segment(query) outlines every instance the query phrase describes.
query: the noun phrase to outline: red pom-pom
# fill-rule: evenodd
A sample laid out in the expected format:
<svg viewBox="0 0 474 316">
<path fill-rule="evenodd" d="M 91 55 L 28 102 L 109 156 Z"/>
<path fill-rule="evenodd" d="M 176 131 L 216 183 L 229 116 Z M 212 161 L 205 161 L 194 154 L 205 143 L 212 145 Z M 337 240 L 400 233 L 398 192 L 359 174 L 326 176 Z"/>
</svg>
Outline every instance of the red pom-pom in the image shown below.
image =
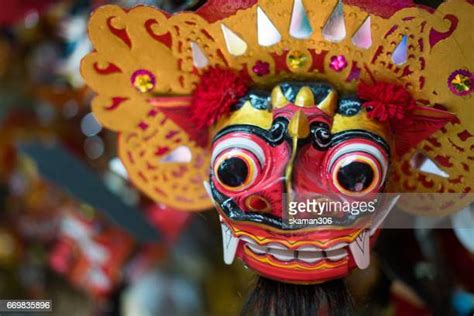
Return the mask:
<svg viewBox="0 0 474 316">
<path fill-rule="evenodd" d="M 393 134 L 395 141 L 395 151 L 400 157 L 416 146 L 423 140 L 427 138 L 440 129 L 449 122 L 455 122 L 456 116 L 448 112 L 424 106 L 419 106 L 406 89 L 402 86 L 383 82 L 379 82 L 372 86 L 361 83 L 357 90 L 358 97 L 364 100 L 363 106 L 367 109 L 370 118 L 383 122 L 387 122 Z"/>
<path fill-rule="evenodd" d="M 206 128 L 214 124 L 221 116 L 228 114 L 232 105 L 239 101 L 239 99 L 245 95 L 248 89 L 247 82 L 234 71 L 215 67 L 211 67 L 201 76 L 201 80 L 194 92 L 192 102 L 192 118 L 198 128 Z"/>
<path fill-rule="evenodd" d="M 371 119 L 375 119 L 381 122 L 389 121 L 389 123 L 398 120 L 404 120 L 416 107 L 416 102 L 405 88 L 402 86 L 384 82 L 378 82 L 372 86 L 362 83 L 358 87 L 357 96 L 364 100 L 363 106 L 367 109 L 368 115 Z"/>
</svg>

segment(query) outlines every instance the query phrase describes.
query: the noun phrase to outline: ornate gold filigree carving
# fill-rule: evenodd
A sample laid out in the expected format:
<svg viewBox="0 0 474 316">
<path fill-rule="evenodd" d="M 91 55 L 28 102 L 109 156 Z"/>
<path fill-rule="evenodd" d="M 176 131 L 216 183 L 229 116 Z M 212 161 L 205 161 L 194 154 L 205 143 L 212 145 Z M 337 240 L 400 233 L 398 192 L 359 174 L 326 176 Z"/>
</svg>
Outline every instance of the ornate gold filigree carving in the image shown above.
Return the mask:
<svg viewBox="0 0 474 316">
<path fill-rule="evenodd" d="M 367 20 L 368 13 L 355 6 L 343 5 L 346 35 L 342 41 L 335 43 L 325 40 L 321 31 L 338 1 L 311 0 L 302 2 L 313 31 L 306 39 L 293 38 L 289 33 L 293 1 L 262 0 L 253 6 L 221 20 L 210 23 L 194 13 L 183 13 L 170 16 L 156 9 L 142 6 L 127 11 L 115 6 L 102 6 L 90 18 L 89 35 L 96 50 L 85 57 L 82 64 L 82 73 L 89 86 L 98 93 L 92 104 L 94 113 L 105 126 L 120 133 L 120 155 L 135 184 L 154 199 L 178 208 L 202 209 L 211 206 L 199 181 L 207 177 L 208 150 L 193 145 L 183 130 L 169 120 L 163 126 L 158 123 L 166 118 L 159 112 L 150 118 L 153 107 L 146 100 L 157 95 L 191 95 L 200 74 L 207 65 L 227 67 L 248 75 L 255 85 L 268 87 L 283 79 L 322 80 L 330 82 L 340 91 L 353 91 L 359 81 L 383 80 L 404 85 L 420 103 L 436 105 L 457 114 L 459 122 L 447 126 L 392 164 L 392 177 L 388 187 L 390 192 L 471 192 L 474 185 L 474 177 L 470 176 L 474 167 L 474 127 L 473 94 L 458 96 L 448 89 L 447 79 L 454 70 L 461 69 L 474 70 L 473 56 L 474 42 L 472 30 L 473 6 L 464 0 L 444 2 L 434 13 L 417 7 L 400 10 L 389 19 L 371 15 L 370 23 L 372 45 L 367 49 L 356 47 L 351 39 Z M 192 161 L 186 165 L 188 174 L 178 179 L 163 178 L 167 171 L 158 163 L 160 171 L 150 171 L 149 165 L 156 167 L 157 159 L 153 152 L 157 147 L 167 145 L 171 151 L 182 144 L 188 146 L 192 153 Z M 275 45 L 263 46 L 258 44 L 257 20 L 257 6 L 267 15 L 282 37 Z M 410 160 L 416 151 L 423 152 L 448 174 L 448 178 L 423 173 L 410 166 Z M 145 69 L 156 77 L 156 83 L 150 91 L 143 93 L 132 85 L 131 78 L 135 72 Z M 296 50 L 307 54 L 304 67 L 290 69 L 287 55 Z M 392 54 L 406 35 L 406 62 L 396 65 L 392 59 Z M 229 50 L 223 29 L 229 30 L 247 45 Z M 348 65 L 335 71 L 330 67 L 331 56 L 345 56 Z M 457 210 L 471 202 L 465 197 L 446 208 L 446 213 Z M 170 131 L 176 131 L 182 141 L 174 143 L 163 137 Z M 268 65 L 268 73 L 251 71 L 257 63 Z M 169 173 L 184 169 L 177 164 L 170 168 Z M 168 194 L 167 199 L 156 191 L 160 189 Z M 177 201 L 185 195 L 191 201 Z M 408 211 L 413 210 L 412 206 L 406 205 Z M 195 161 L 202 158 L 203 165 Z"/>
</svg>

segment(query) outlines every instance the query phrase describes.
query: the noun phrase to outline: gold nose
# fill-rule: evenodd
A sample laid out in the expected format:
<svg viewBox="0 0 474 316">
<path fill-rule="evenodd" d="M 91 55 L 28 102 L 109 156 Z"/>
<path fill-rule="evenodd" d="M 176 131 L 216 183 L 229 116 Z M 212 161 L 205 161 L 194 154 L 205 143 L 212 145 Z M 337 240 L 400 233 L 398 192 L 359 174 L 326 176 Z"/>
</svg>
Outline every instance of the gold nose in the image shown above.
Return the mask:
<svg viewBox="0 0 474 316">
<path fill-rule="evenodd" d="M 309 87 L 305 86 L 303 86 L 299 91 L 295 99 L 294 105 L 301 107 L 313 107 L 314 105 L 314 96 L 312 91 Z"/>
<path fill-rule="evenodd" d="M 285 170 L 285 185 L 290 202 L 293 198 L 292 177 L 293 170 L 293 166 L 296 158 L 299 139 L 304 139 L 309 135 L 310 131 L 309 123 L 307 117 L 303 111 L 304 110 L 299 110 L 292 117 L 288 126 L 288 133 L 292 140 L 292 146 L 291 155 Z"/>
<path fill-rule="evenodd" d="M 303 111 L 299 109 L 293 116 L 290 121 L 288 128 L 288 133 L 290 137 L 298 139 L 303 139 L 307 137 L 309 135 L 310 131 L 309 123 L 307 117 Z"/>
</svg>

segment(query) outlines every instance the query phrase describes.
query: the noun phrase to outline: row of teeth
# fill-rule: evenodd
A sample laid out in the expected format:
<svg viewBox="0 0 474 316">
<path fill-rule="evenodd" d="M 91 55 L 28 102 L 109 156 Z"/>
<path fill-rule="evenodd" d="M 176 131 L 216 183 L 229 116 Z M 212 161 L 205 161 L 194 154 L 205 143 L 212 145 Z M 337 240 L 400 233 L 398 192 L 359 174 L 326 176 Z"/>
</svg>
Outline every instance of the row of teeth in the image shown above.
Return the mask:
<svg viewBox="0 0 474 316">
<path fill-rule="evenodd" d="M 281 261 L 288 261 L 297 260 L 309 263 L 313 263 L 325 259 L 332 261 L 337 261 L 347 257 L 350 251 L 357 266 L 361 269 L 366 269 L 370 263 L 370 236 L 372 236 L 381 224 L 398 200 L 398 196 L 389 203 L 383 211 L 379 211 L 378 215 L 373 219 L 371 228 L 363 231 L 349 244 L 345 243 L 340 243 L 332 247 L 325 249 L 318 248 L 313 246 L 303 246 L 295 250 L 291 250 L 279 243 L 270 243 L 264 246 L 258 244 L 251 238 L 244 236 L 240 238 L 234 236 L 231 228 L 229 228 L 221 217 L 221 224 L 223 240 L 224 256 L 224 260 L 226 264 L 231 264 L 234 260 L 237 250 L 240 241 L 244 242 L 246 247 L 255 253 L 261 255 L 268 254 Z"/>
<path fill-rule="evenodd" d="M 240 239 L 246 242 L 245 246 L 258 255 L 269 254 L 277 259 L 281 261 L 291 261 L 296 259 L 308 263 L 314 263 L 321 260 L 326 259 L 333 261 L 337 261 L 347 257 L 348 252 L 344 248 L 349 244 L 343 243 L 339 244 L 329 249 L 322 249 L 311 246 L 303 246 L 295 250 L 291 250 L 280 244 L 276 243 L 271 243 L 265 246 L 259 245 L 249 238 L 243 237 Z"/>
<path fill-rule="evenodd" d="M 370 262 L 370 248 L 369 244 L 370 238 L 370 231 L 366 230 L 360 233 L 353 242 L 349 244 L 345 243 L 340 243 L 330 248 L 322 249 L 309 245 L 301 247 L 295 250 L 291 250 L 284 246 L 278 243 L 271 243 L 265 246 L 257 244 L 253 239 L 246 237 L 239 238 L 234 236 L 232 230 L 223 222 L 221 222 L 222 233 L 223 237 L 224 255 L 224 260 L 226 264 L 231 264 L 234 260 L 240 241 L 253 252 L 260 255 L 268 254 L 281 261 L 288 262 L 288 261 L 297 260 L 307 263 L 313 263 L 325 259 L 332 261 L 337 261 L 345 258 L 348 254 L 348 249 L 352 254 L 354 260 L 359 268 L 363 269 L 367 268 Z"/>
</svg>

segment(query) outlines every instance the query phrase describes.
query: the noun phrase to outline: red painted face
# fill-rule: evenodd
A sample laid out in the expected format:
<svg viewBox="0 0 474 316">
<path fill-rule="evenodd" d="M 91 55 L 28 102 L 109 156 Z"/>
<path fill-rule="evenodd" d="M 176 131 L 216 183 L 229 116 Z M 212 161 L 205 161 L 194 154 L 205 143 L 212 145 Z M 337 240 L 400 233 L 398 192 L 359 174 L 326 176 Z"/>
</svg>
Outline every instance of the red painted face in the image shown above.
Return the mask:
<svg viewBox="0 0 474 316">
<path fill-rule="evenodd" d="M 347 199 L 364 197 L 382 191 L 389 163 L 388 148 L 380 137 L 361 130 L 349 130 L 331 135 L 332 117 L 317 106 L 326 100 L 332 88 L 325 85 L 326 93 L 322 92 L 319 84 L 313 90 L 314 105 L 302 107 L 295 105 L 294 99 L 298 99 L 298 85 L 287 84 L 292 90 L 286 94 L 289 103 L 272 110 L 273 120 L 271 129 L 264 129 L 257 126 L 242 124 L 231 125 L 218 132 L 214 139 L 209 190 L 218 207 L 223 229 L 225 261 L 231 263 L 235 255 L 242 259 L 248 266 L 264 276 L 282 281 L 298 283 L 316 283 L 344 276 L 357 265 L 364 268 L 368 265 L 371 238 L 376 230 L 363 225 L 353 225 L 350 218 L 334 218 L 335 226 L 289 227 L 286 222 L 289 199 L 306 195 L 314 197 L 330 193 L 342 194 Z M 297 123 L 296 117 L 305 117 Z M 258 103 L 263 112 L 262 103 Z M 257 100 L 250 98 L 254 104 Z"/>
</svg>

